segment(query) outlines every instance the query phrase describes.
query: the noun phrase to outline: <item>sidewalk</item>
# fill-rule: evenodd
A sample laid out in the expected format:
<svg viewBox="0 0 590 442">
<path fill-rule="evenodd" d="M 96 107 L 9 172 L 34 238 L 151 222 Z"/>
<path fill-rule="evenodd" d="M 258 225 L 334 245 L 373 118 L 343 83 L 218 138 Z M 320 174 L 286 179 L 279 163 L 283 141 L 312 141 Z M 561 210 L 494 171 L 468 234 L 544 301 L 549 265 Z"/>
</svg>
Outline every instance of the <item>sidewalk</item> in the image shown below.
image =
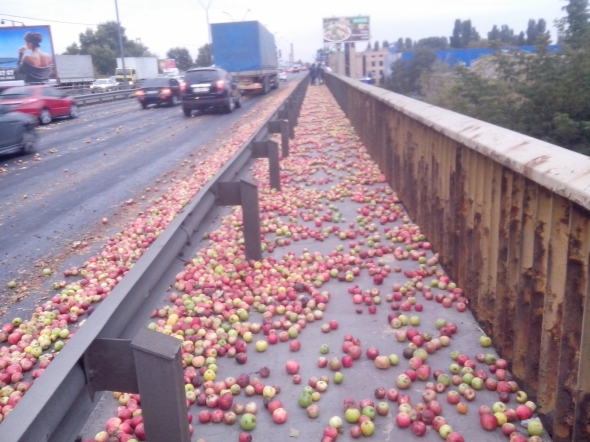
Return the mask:
<svg viewBox="0 0 590 442">
<path fill-rule="evenodd" d="M 485 431 L 480 425 L 478 407 L 498 403 L 498 392 L 481 388 L 472 401 L 459 397 L 468 409 L 465 415 L 447 401 L 447 391 L 468 388 L 451 385 L 439 393 L 423 395 L 436 369 L 451 377 L 452 352 L 466 354 L 487 377 L 502 377 L 502 369 L 491 374 L 486 363 L 474 361 L 477 354 L 498 355 L 478 343 L 483 334 L 468 309 L 462 312 L 463 295 L 437 266 L 437 258 L 418 226 L 413 224 L 325 86 L 309 87 L 288 158 L 281 160 L 281 192 L 269 189 L 268 161 L 259 159 L 250 170 L 259 187 L 264 261 L 246 263 L 241 252 L 240 208 L 220 219 L 202 242 L 201 249 L 178 275 L 174 287 L 167 295 L 172 301 L 153 318 L 150 327 L 185 341 L 186 382 L 194 384 L 195 394 L 188 394 L 193 402 L 202 394 L 219 393 L 244 373 L 275 389 L 263 393 L 280 400 L 289 417 L 284 424 L 276 424 L 263 403 L 263 394 L 246 395 L 247 387 L 233 397 L 233 404 L 255 402 L 258 406 L 256 427 L 251 432 L 253 441 L 320 441 L 331 417 L 338 416 L 344 421 L 338 440 L 353 440 L 349 430 L 355 425 L 345 422 L 344 399 L 353 399 L 358 407 L 363 399 L 388 403 L 389 411 L 374 417 L 374 441 L 407 441 L 417 438 L 410 428 L 400 428 L 396 421 L 400 402 L 408 401 L 415 410 L 425 410 L 425 398 L 437 397 L 447 423 L 467 441 L 507 441 L 500 429 Z M 213 409 L 193 403 L 188 412 L 193 414 L 194 441 L 238 441 L 240 416 L 235 424 L 199 423 L 199 414 Z M 398 378 L 410 368 L 407 348 L 413 328 L 420 333 L 413 340 L 421 349 L 429 367 L 415 370 L 419 377 L 404 389 L 397 384 Z M 310 378 L 328 376 L 327 389 L 318 395 L 319 416 L 311 419 L 300 405 L 309 399 L 301 395 Z M 358 344 L 362 353 L 349 368 L 342 367 L 346 338 Z M 289 359 L 299 362 L 301 383 L 296 385 L 284 366 Z M 398 401 L 375 397 L 379 388 L 398 390 Z M 445 440 L 429 424 L 422 439 L 426 441 Z M 246 364 L 237 364 L 237 355 L 241 341 L 247 341 Z M 206 356 L 214 357 L 213 375 L 205 372 Z M 373 346 L 381 357 L 373 361 L 365 353 Z M 455 335 L 450 325 L 440 330 L 439 318 L 458 327 Z M 515 410 L 520 405 L 511 394 L 507 406 Z M 336 371 L 344 375 L 341 384 L 333 382 Z M 322 357 L 336 367 L 320 367 Z M 298 352 L 290 349 L 296 339 L 301 344 Z M 514 422 L 521 434 L 527 434 L 518 421 Z M 264 377 L 262 367 L 270 369 L 269 377 Z M 369 432 L 372 424 L 363 424 Z"/>
</svg>

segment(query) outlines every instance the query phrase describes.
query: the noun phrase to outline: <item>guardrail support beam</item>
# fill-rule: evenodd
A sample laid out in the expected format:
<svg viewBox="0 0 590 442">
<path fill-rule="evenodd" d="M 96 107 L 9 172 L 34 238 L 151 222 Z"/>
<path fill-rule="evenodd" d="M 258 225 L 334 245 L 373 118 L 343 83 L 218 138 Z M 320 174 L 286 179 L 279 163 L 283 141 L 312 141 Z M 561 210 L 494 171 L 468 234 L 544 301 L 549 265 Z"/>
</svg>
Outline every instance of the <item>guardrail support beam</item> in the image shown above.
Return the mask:
<svg viewBox="0 0 590 442">
<path fill-rule="evenodd" d="M 243 229 L 245 245 L 245 252 L 247 260 L 261 260 L 262 258 L 260 219 L 259 207 L 258 190 L 257 185 L 251 181 L 243 179 L 239 182 L 220 182 L 216 184 L 215 192 L 218 206 L 242 205 L 243 218 Z"/>
<path fill-rule="evenodd" d="M 268 158 L 269 162 L 269 169 L 270 187 L 279 191 L 281 190 L 280 175 L 280 168 L 278 150 L 278 144 L 270 140 L 265 141 L 255 141 L 252 145 L 252 158 Z"/>
<path fill-rule="evenodd" d="M 181 354 L 181 341 L 158 332 L 144 328 L 139 331 L 130 344 L 132 348 L 136 366 L 137 380 L 141 396 L 141 404 L 146 436 L 150 442 L 190 442 L 190 438 Z"/>
<path fill-rule="evenodd" d="M 273 134 L 277 133 L 281 133 L 281 139 L 282 157 L 289 157 L 289 122 L 285 120 L 274 120 L 268 122 L 268 131 Z"/>
<path fill-rule="evenodd" d="M 190 442 L 190 436 L 184 387 L 184 376 L 181 358 L 181 344 L 179 340 L 143 327 L 135 336 L 133 340 L 113 339 L 95 339 L 84 354 L 83 363 L 87 381 L 87 387 L 92 400 L 97 391 L 119 391 L 127 393 L 139 393 L 141 397 L 141 405 L 146 435 L 150 442 L 168 442 L 172 440 L 180 442 Z"/>
<path fill-rule="evenodd" d="M 290 108 L 288 104 L 287 104 L 284 109 L 280 111 L 278 115 L 280 119 L 287 120 L 289 124 L 289 137 L 291 140 L 295 138 L 296 115 L 294 110 Z"/>
</svg>

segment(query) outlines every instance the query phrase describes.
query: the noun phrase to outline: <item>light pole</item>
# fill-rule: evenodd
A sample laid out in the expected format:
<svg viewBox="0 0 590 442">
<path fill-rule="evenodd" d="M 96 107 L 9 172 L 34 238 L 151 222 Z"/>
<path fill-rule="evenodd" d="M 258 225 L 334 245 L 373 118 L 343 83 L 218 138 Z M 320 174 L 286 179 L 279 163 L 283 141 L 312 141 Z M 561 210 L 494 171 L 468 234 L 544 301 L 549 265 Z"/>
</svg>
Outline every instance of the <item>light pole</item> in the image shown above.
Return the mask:
<svg viewBox="0 0 590 442">
<path fill-rule="evenodd" d="M 231 14 L 225 11 L 222 12 L 227 15 L 232 21 L 232 22 L 236 22 L 235 21 Z"/>
<path fill-rule="evenodd" d="M 126 84 L 127 76 L 127 74 L 125 64 L 125 60 L 124 49 L 123 45 L 121 28 L 120 24 L 118 8 L 118 4 L 117 0 L 115 0 L 115 1 L 117 24 L 119 46 L 121 57 L 121 64 L 123 71 L 123 80 Z"/>
<path fill-rule="evenodd" d="M 214 0 L 208 0 L 207 6 L 206 7 L 202 0 L 197 0 L 201 6 L 202 6 L 205 11 L 206 15 L 207 28 L 208 32 L 208 43 L 211 44 L 211 40 L 212 40 L 211 36 L 211 32 L 210 28 L 208 11 L 213 1 Z"/>
<path fill-rule="evenodd" d="M 242 19 L 242 21 L 245 21 L 245 19 L 248 13 L 252 11 L 249 9 L 247 9 Z"/>
</svg>

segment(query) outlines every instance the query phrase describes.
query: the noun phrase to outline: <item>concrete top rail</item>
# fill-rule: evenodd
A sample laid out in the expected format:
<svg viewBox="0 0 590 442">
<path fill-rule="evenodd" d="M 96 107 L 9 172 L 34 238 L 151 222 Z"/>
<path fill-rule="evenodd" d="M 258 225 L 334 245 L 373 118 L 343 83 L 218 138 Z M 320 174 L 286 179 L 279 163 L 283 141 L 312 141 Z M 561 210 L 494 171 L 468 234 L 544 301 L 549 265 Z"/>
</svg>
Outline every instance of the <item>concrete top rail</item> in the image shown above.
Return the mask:
<svg viewBox="0 0 590 442">
<path fill-rule="evenodd" d="M 374 86 L 336 74 L 331 74 L 353 87 L 373 96 L 383 103 L 464 145 L 523 175 L 544 187 L 590 210 L 590 157 L 566 149 L 558 146 L 451 111 Z"/>
</svg>

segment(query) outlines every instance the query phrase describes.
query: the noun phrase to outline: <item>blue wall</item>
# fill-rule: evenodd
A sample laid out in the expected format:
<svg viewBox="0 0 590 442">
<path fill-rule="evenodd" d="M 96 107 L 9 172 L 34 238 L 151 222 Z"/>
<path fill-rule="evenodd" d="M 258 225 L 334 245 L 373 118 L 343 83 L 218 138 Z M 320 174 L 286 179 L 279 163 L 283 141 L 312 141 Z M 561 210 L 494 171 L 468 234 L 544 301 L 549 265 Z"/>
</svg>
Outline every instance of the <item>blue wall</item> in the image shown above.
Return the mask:
<svg viewBox="0 0 590 442">
<path fill-rule="evenodd" d="M 448 64 L 451 66 L 461 63 L 470 68 L 471 63 L 482 56 L 491 54 L 496 51 L 494 49 L 486 48 L 480 48 L 478 49 L 458 49 L 440 50 L 435 52 L 440 61 Z M 414 57 L 414 52 L 401 52 L 401 61 L 408 61 Z M 519 46 L 517 49 L 528 52 L 535 52 L 535 46 Z M 549 51 L 551 52 L 556 51 L 561 49 L 561 46 L 557 45 L 549 45 Z M 506 47 L 501 49 L 506 51 L 515 48 Z"/>
</svg>

